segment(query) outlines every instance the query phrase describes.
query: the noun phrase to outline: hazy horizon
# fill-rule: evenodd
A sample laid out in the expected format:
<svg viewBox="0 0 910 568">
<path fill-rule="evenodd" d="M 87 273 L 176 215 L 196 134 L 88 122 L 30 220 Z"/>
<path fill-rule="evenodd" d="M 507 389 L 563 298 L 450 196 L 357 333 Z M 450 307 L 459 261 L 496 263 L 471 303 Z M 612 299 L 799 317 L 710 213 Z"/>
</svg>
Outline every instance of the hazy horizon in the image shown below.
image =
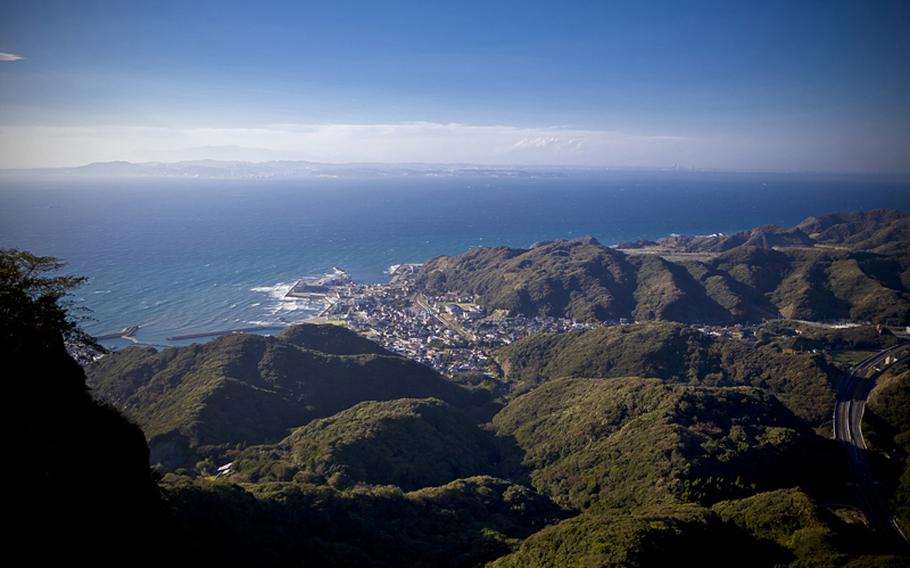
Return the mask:
<svg viewBox="0 0 910 568">
<path fill-rule="evenodd" d="M 0 168 L 70 167 L 105 161 L 166 162 L 206 159 L 247 161 L 302 160 L 329 163 L 460 163 L 532 167 L 665 168 L 736 171 L 908 173 L 910 162 L 910 4 L 884 1 L 868 3 L 823 2 L 736 4 L 716 2 L 574 3 L 559 6 L 541 3 L 431 5 L 412 2 L 372 4 L 223 3 L 5 2 L 0 8 Z"/>
<path fill-rule="evenodd" d="M 240 164 L 253 169 L 243 171 L 254 176 L 260 167 L 295 164 L 316 169 L 309 171 L 295 170 L 274 176 L 290 178 L 323 172 L 318 168 L 330 168 L 341 173 L 347 170 L 353 173 L 383 171 L 383 175 L 394 175 L 397 169 L 401 175 L 425 174 L 438 176 L 442 170 L 454 175 L 474 175 L 483 176 L 486 171 L 494 176 L 495 172 L 540 175 L 565 173 L 616 174 L 653 173 L 666 174 L 773 175 L 796 176 L 830 176 L 834 178 L 889 178 L 901 181 L 910 177 L 910 171 L 882 171 L 782 169 L 710 168 L 689 167 L 679 164 L 655 165 L 619 165 L 615 166 L 513 163 L 447 162 L 414 161 L 406 162 L 384 161 L 327 161 L 288 159 L 232 159 L 199 157 L 185 160 L 163 160 L 141 161 L 119 160 L 97 161 L 56 166 L 0 168 L 0 174 L 31 176 L 77 174 L 102 178 L 122 176 L 149 177 L 206 177 L 164 169 L 148 169 L 154 167 L 165 168 L 175 166 L 225 166 L 224 172 L 231 172 L 226 166 Z M 133 172 L 117 171 L 117 167 L 123 165 L 147 168 Z"/>
</svg>

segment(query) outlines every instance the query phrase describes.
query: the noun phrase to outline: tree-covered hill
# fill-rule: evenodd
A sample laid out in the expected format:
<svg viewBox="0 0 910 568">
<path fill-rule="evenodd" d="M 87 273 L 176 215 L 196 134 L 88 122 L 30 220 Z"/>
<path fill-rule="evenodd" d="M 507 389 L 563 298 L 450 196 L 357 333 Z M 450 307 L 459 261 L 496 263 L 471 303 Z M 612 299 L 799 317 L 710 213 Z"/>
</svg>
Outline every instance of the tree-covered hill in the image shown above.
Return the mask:
<svg viewBox="0 0 910 568">
<path fill-rule="evenodd" d="M 517 393 L 526 390 L 543 381 L 565 377 L 616 377 L 633 376 L 654 377 L 670 381 L 713 386 L 756 386 L 774 394 L 793 412 L 815 426 L 829 420 L 834 403 L 834 382 L 839 372 L 817 354 L 782 352 L 776 345 L 762 346 L 737 340 L 714 337 L 683 325 L 670 323 L 645 324 L 606 327 L 584 332 L 532 336 L 499 350 L 495 356 Z"/>
<path fill-rule="evenodd" d="M 563 315 L 580 319 L 607 319 L 625 317 L 635 308 L 636 269 L 623 254 L 603 246 L 592 238 L 534 244 L 529 250 L 503 248 L 476 248 L 459 257 L 440 257 L 430 260 L 422 269 L 419 282 L 426 290 L 439 292 L 448 291 L 477 294 L 485 306 L 523 314 Z"/>
<path fill-rule="evenodd" d="M 392 401 L 364 402 L 330 417 L 316 420 L 293 431 L 287 438 L 276 444 L 249 448 L 234 459 L 229 479 L 233 481 L 292 481 L 325 484 L 345 488 L 357 483 L 395 485 L 406 490 L 438 485 L 473 475 L 493 473 L 501 468 L 500 450 L 492 434 L 483 430 L 459 409 L 437 399 L 400 399 Z"/>
<path fill-rule="evenodd" d="M 626 319 L 724 323 L 753 321 L 779 317 L 816 320 L 848 319 L 905 325 L 910 322 L 910 219 L 903 212 L 886 210 L 824 217 L 805 221 L 803 227 L 784 229 L 767 226 L 730 236 L 678 237 L 653 243 L 634 243 L 625 248 L 609 248 L 590 238 L 538 243 L 528 249 L 476 248 L 460 256 L 434 258 L 425 264 L 416 282 L 427 293 L 475 294 L 486 308 L 507 310 L 517 314 L 567 317 L 587 321 Z M 673 253 L 711 253 L 679 260 Z"/>
<path fill-rule="evenodd" d="M 753 320 L 760 316 L 810 320 L 851 320 L 902 325 L 910 321 L 910 290 L 905 272 L 910 268 L 907 258 L 873 253 L 820 248 L 808 249 L 762 249 L 742 247 L 730 251 L 702 265 L 708 271 L 704 274 L 716 274 L 724 278 L 729 287 L 742 302 L 744 319 Z"/>
<path fill-rule="evenodd" d="M 852 559 L 858 565 L 881 566 L 901 566 L 903 561 L 897 556 L 868 554 L 874 550 L 874 543 L 862 542 L 862 538 L 867 538 L 858 527 L 846 524 L 831 511 L 824 508 L 803 491 L 792 488 L 765 492 L 747 498 L 716 503 L 711 509 L 725 521 L 740 528 L 756 539 L 782 551 L 781 560 L 794 561 L 799 565 L 834 566 L 846 565 L 851 562 L 851 556 L 860 556 Z"/>
<path fill-rule="evenodd" d="M 730 235 L 722 235 L 718 234 L 705 236 L 675 235 L 658 239 L 654 245 L 683 252 L 724 252 L 741 246 L 761 248 L 770 248 L 782 246 L 811 246 L 815 243 L 804 231 L 797 227 L 791 228 L 784 228 L 772 225 L 765 225 L 746 231 L 740 232 Z"/>
<path fill-rule="evenodd" d="M 825 327 L 792 321 L 780 320 L 766 323 L 758 333 L 763 344 L 768 343 L 782 349 L 808 352 L 815 351 L 876 351 L 896 345 L 901 341 L 897 336 L 886 327 L 873 325 L 861 325 L 849 327 Z"/>
<path fill-rule="evenodd" d="M 418 281 L 419 285 L 431 293 L 452 292 L 479 295 L 482 304 L 492 309 L 504 309 L 517 314 L 565 317 L 588 321 L 631 319 L 730 320 L 723 308 L 707 296 L 703 286 L 683 267 L 652 255 L 630 256 L 605 246 L 590 237 L 565 241 L 538 243 L 529 249 L 477 248 L 459 257 L 439 257 L 431 260 L 423 268 Z"/>
<path fill-rule="evenodd" d="M 481 565 L 511 551 L 524 538 L 566 515 L 548 500 L 526 487 L 483 475 L 406 493 L 394 486 L 365 486 L 344 490 L 304 483 L 261 483 L 242 486 L 167 475 L 162 484 L 178 519 L 192 537 L 194 549 L 208 565 L 235 566 L 369 566 L 468 567 Z"/>
<path fill-rule="evenodd" d="M 910 532 L 910 362 L 904 361 L 885 370 L 878 379 L 868 398 L 864 420 L 866 437 L 876 451 L 888 456 L 886 460 L 879 454 L 880 472 L 886 480 L 886 490 L 892 497 L 892 507 L 904 533 Z"/>
<path fill-rule="evenodd" d="M 277 336 L 281 339 L 298 347 L 333 355 L 355 355 L 370 354 L 389 355 L 393 354 L 378 344 L 366 338 L 351 332 L 345 328 L 333 325 L 298 324 L 285 329 Z"/>
<path fill-rule="evenodd" d="M 780 487 L 786 487 L 810 481 L 815 468 L 833 456 L 829 447 L 805 424 L 772 397 L 757 389 L 698 387 L 668 384 L 655 379 L 563 379 L 550 382 L 514 400 L 493 418 L 498 435 L 513 437 L 523 453 L 534 486 L 561 504 L 585 510 L 632 509 L 654 504 L 695 502 L 706 503 Z"/>
<path fill-rule="evenodd" d="M 586 566 L 640 568 L 685 564 L 719 568 L 733 565 L 749 567 L 766 567 L 786 558 L 781 550 L 757 541 L 723 521 L 709 510 L 695 505 L 663 505 L 629 513 L 602 514 L 586 513 L 541 530 L 524 541 L 516 552 L 498 559 L 488 566 L 492 568 L 515 568 L 557 566 Z"/>
<path fill-rule="evenodd" d="M 721 502 L 709 508 L 692 505 L 653 506 L 629 513 L 615 512 L 608 514 L 586 513 L 541 530 L 522 542 L 518 550 L 491 563 L 494 568 L 515 568 L 551 566 L 599 566 L 644 568 L 653 566 L 692 565 L 715 567 L 741 566 L 754 567 L 789 566 L 902 568 L 908 564 L 898 551 L 881 552 L 860 528 L 846 524 L 799 489 L 783 489 L 759 494 L 748 498 Z"/>
<path fill-rule="evenodd" d="M 875 210 L 830 214 L 807 217 L 796 226 L 788 228 L 766 225 L 728 235 L 720 234 L 702 236 L 684 235 L 675 235 L 658 239 L 654 244 L 661 247 L 682 252 L 724 252 L 739 247 L 752 247 L 768 249 L 776 247 L 810 247 L 816 244 L 838 245 L 856 250 L 875 250 L 883 244 L 890 244 L 898 240 L 907 240 L 910 236 L 907 223 L 910 219 L 910 215 L 894 209 L 879 209 Z M 627 248 L 624 244 L 619 248 Z"/>
<path fill-rule="evenodd" d="M 309 326 L 291 330 L 276 338 L 253 335 L 227 335 L 208 343 L 160 350 L 132 348 L 110 354 L 87 369 L 88 381 L 96 397 L 116 406 L 141 426 L 149 440 L 153 462 L 168 468 L 191 467 L 204 458 L 222 459 L 223 452 L 239 446 L 280 441 L 290 430 L 316 418 L 325 417 L 365 400 L 390 400 L 406 397 L 434 397 L 461 407 L 481 399 L 480 393 L 471 393 L 451 383 L 427 367 L 379 349 L 374 343 L 333 325 L 319 331 Z M 309 347 L 331 350 L 322 353 Z"/>
<path fill-rule="evenodd" d="M 885 209 L 839 213 L 810 217 L 802 221 L 797 227 L 818 243 L 845 245 L 860 250 L 887 252 L 895 246 L 910 239 L 910 215 L 898 210 Z"/>
<path fill-rule="evenodd" d="M 147 549 L 144 559 L 150 565 L 164 562 L 172 548 L 179 548 L 178 526 L 171 521 L 149 467 L 149 454 L 141 430 L 110 407 L 91 399 L 82 369 L 67 353 L 63 339 L 86 340 L 64 305 L 66 294 L 83 279 L 59 275 L 63 265 L 53 259 L 15 250 L 0 250 L 0 352 L 6 368 L 5 389 L 8 458 L 4 472 L 8 481 L 5 508 L 8 520 L 5 550 L 8 558 L 35 565 L 56 565 L 64 561 L 89 561 L 98 566 L 115 565 L 137 550 Z M 156 547 L 145 547 L 151 540 L 162 544 Z"/>
<path fill-rule="evenodd" d="M 675 323 L 632 325 L 561 335 L 540 335 L 513 344 L 498 354 L 513 390 L 496 415 L 486 394 L 462 389 L 427 368 L 391 354 L 355 334 L 336 327 L 295 326 L 278 337 L 226 336 L 207 344 L 163 350 L 129 349 L 103 357 L 89 368 L 89 380 L 64 349 L 63 337 L 86 341 L 59 302 L 77 280 L 41 275 L 58 267 L 52 260 L 6 251 L 0 257 L 0 337 L 9 360 L 24 363 L 11 383 L 11 400 L 30 411 L 14 435 L 12 454 L 20 461 L 12 512 L 22 530 L 14 530 L 15 545 L 39 562 L 68 558 L 111 564 L 386 566 L 658 566 L 695 563 L 707 566 L 906 566 L 898 550 L 828 504 L 849 500 L 843 449 L 813 431 L 832 395 L 825 358 L 792 350 L 820 345 L 883 346 L 894 338 L 873 327 L 837 331 L 783 324 L 755 343 L 719 339 Z M 887 370 L 869 401 L 869 439 L 902 460 L 906 455 L 907 368 L 903 363 Z M 143 432 L 89 394 L 104 397 L 133 415 L 165 467 L 201 465 L 157 478 L 152 472 Z M 906 484 L 896 484 L 895 505 L 903 520 L 908 510 Z M 234 463 L 213 476 L 222 459 Z"/>
</svg>

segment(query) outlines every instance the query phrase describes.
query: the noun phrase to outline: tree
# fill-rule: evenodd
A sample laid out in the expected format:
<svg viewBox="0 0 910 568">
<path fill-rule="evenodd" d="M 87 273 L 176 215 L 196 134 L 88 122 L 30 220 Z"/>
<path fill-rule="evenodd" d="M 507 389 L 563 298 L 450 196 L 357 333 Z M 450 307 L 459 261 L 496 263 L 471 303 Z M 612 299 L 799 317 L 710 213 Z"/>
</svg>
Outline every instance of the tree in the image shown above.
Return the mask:
<svg viewBox="0 0 910 568">
<path fill-rule="evenodd" d="M 59 274 L 66 264 L 53 257 L 38 256 L 26 251 L 11 249 L 0 249 L 0 341 L 10 356 L 19 353 L 28 346 L 33 349 L 36 341 L 45 347 L 63 340 L 74 340 L 94 346 L 96 342 L 80 328 L 79 321 L 86 318 L 78 318 L 72 315 L 72 306 L 67 300 L 68 294 L 86 281 L 85 277 Z"/>
<path fill-rule="evenodd" d="M 16 551 L 38 563 L 58 563 L 58 555 L 65 554 L 68 560 L 91 559 L 94 565 L 135 564 L 129 555 L 146 548 L 149 542 L 173 541 L 173 526 L 149 468 L 148 450 L 142 431 L 110 407 L 94 401 L 87 390 L 83 368 L 67 354 L 65 339 L 92 342 L 71 315 L 66 296 L 86 279 L 59 274 L 64 265 L 56 259 L 10 249 L 0 251 L 0 353 L 7 364 L 3 387 L 8 407 L 18 412 L 6 412 L 10 435 L 4 450 L 19 464 L 24 464 L 29 474 L 17 478 L 16 492 L 5 504 L 11 518 L 17 519 L 11 539 Z M 145 556 L 152 558 L 165 555 L 163 548 Z"/>
</svg>

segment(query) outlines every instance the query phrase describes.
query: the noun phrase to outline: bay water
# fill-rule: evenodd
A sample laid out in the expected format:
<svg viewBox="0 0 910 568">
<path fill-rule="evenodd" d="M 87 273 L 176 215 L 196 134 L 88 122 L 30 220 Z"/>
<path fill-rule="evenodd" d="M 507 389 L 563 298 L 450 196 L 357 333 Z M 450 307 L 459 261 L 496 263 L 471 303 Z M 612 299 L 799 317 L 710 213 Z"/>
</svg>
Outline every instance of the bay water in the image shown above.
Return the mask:
<svg viewBox="0 0 910 568">
<path fill-rule="evenodd" d="M 298 278 L 323 274 L 334 266 L 345 268 L 357 282 L 384 282 L 390 264 L 422 262 L 437 255 L 460 254 L 479 246 L 527 247 L 536 241 L 592 235 L 606 245 L 676 233 L 699 234 L 737 231 L 764 224 L 793 225 L 809 215 L 886 207 L 910 210 L 910 182 L 905 179 L 856 176 L 748 173 L 559 171 L 551 175 L 505 177 L 496 175 L 343 177 L 270 180 L 242 179 L 110 178 L 52 175 L 0 175 L 0 246 L 58 257 L 67 262 L 67 272 L 90 278 L 72 299 L 94 315 L 84 326 L 96 336 L 139 324 L 138 340 L 155 345 L 169 344 L 167 336 L 297 321 L 320 308 L 306 302 L 283 300 L 283 295 Z"/>
</svg>

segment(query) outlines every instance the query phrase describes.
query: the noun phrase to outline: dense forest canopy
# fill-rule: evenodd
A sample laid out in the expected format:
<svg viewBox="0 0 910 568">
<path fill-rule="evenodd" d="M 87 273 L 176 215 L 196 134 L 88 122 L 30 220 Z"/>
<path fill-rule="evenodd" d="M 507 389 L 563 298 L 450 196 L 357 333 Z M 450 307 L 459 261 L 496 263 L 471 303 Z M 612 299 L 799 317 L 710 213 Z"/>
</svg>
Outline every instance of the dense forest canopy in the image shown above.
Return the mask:
<svg viewBox="0 0 910 568">
<path fill-rule="evenodd" d="M 63 275 L 61 261 L 8 249 L 0 254 L 0 331 L 8 358 L 22 363 L 11 392 L 31 413 L 13 444 L 31 468 L 23 482 L 34 497 L 16 510 L 32 523 L 46 522 L 84 557 L 127 558 L 150 546 L 155 552 L 143 559 L 290 566 L 305 558 L 317 565 L 551 566 L 556 565 L 653 566 L 697 557 L 703 565 L 905 566 L 900 546 L 867 528 L 851 511 L 826 504 L 851 501 L 845 451 L 826 434 L 838 389 L 846 375 L 843 360 L 901 344 L 885 326 L 825 328 L 782 319 L 767 323 L 750 339 L 723 338 L 682 323 L 650 322 L 527 337 L 493 353 L 501 374 L 469 387 L 336 325 L 296 325 L 274 337 L 234 334 L 200 345 L 162 349 L 130 348 L 107 354 L 83 369 L 67 353 L 66 344 L 93 342 L 82 330 L 66 295 L 85 279 Z M 539 244 L 528 251 L 481 248 L 456 260 L 436 259 L 423 271 L 423 287 L 466 287 L 497 306 L 583 317 L 651 314 L 647 319 L 700 313 L 699 301 L 727 307 L 707 310 L 730 322 L 753 308 L 719 302 L 718 290 L 673 288 L 706 268 L 681 266 L 654 256 L 627 256 L 590 240 Z M 874 446 L 895 457 L 881 469 L 900 524 L 907 524 L 907 372 L 905 362 L 884 372 L 869 399 L 868 434 Z M 761 230 L 761 242 L 805 246 L 820 242 L 883 247 L 875 222 L 903 223 L 903 216 L 817 218 L 797 231 Z M 727 272 L 763 291 L 764 307 L 773 306 L 783 280 L 766 280 L 772 248 L 754 247 L 755 231 L 712 246 L 726 249 L 716 262 L 750 267 Z M 708 247 L 703 241 L 678 239 L 663 247 Z M 93 523 L 80 522 L 86 510 L 93 511 Z"/>
</svg>

